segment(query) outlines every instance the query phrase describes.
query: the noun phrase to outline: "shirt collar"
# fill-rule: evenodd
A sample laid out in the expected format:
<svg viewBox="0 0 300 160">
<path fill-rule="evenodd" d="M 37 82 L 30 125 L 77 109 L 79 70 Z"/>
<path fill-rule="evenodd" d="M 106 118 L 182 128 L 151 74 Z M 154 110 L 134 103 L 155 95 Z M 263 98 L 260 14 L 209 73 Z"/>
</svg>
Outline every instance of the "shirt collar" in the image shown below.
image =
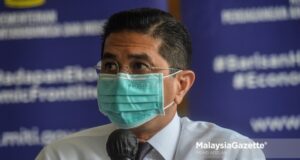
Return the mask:
<svg viewBox="0 0 300 160">
<path fill-rule="evenodd" d="M 147 141 L 157 150 L 155 151 L 159 152 L 166 160 L 173 159 L 177 145 L 180 129 L 180 119 L 178 115 L 176 113 L 171 122 L 161 130 L 157 133 L 151 138 Z"/>
</svg>

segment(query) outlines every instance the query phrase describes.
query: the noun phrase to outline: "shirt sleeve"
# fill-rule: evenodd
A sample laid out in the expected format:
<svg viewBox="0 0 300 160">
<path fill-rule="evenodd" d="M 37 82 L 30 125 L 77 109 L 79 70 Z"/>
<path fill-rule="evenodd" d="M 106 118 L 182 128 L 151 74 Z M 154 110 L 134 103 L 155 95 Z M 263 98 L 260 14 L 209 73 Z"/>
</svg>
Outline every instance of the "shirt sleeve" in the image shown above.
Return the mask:
<svg viewBox="0 0 300 160">
<path fill-rule="evenodd" d="M 36 160 L 59 160 L 59 159 L 57 155 L 56 153 L 55 155 L 55 150 L 52 149 L 51 146 L 46 146 L 48 147 L 44 147 L 40 152 L 35 159 Z"/>
<path fill-rule="evenodd" d="M 232 148 L 227 148 L 224 154 L 225 159 L 240 160 L 264 160 L 266 159 L 264 154 L 261 147 L 260 149 L 259 147 L 256 142 L 255 142 L 247 137 L 241 136 L 233 136 L 230 141 Z"/>
</svg>

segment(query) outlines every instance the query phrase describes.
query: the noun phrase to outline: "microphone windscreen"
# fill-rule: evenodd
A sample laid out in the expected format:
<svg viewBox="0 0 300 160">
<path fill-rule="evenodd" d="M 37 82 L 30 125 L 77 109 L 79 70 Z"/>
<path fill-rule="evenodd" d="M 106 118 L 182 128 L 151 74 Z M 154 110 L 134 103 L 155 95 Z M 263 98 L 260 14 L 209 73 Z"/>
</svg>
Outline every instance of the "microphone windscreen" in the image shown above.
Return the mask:
<svg viewBox="0 0 300 160">
<path fill-rule="evenodd" d="M 111 159 L 112 160 L 134 160 L 138 149 L 138 140 L 134 134 L 131 131 L 123 129 L 119 129 L 114 131 L 109 135 L 106 145 L 106 149 L 108 154 Z"/>
</svg>

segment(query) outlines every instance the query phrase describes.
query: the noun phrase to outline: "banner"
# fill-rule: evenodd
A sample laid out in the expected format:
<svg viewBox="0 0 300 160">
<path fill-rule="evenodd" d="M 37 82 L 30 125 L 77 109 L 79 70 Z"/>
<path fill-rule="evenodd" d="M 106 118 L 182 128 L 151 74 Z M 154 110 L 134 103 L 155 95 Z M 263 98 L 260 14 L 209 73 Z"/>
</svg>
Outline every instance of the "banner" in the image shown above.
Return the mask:
<svg viewBox="0 0 300 160">
<path fill-rule="evenodd" d="M 201 1 L 182 1 L 182 19 L 191 33 L 193 46 L 193 61 L 192 68 L 196 73 L 196 80 L 189 98 L 190 114 L 193 119 L 213 122 L 224 127 L 232 129 L 252 138 L 299 138 L 300 120 L 300 20 L 300 0 L 254 0 L 250 1 L 236 0 L 225 0 L 221 1 L 211 0 L 203 0 Z"/>
<path fill-rule="evenodd" d="M 95 0 L 89 1 L 78 0 L 66 1 L 26 0 L 5 0 L 0 3 L 0 119 L 0 159 L 10 160 L 15 159 L 34 159 L 43 146 L 63 136 L 79 130 L 104 124 L 110 122 L 99 112 L 96 100 L 96 84 L 97 76 L 93 67 L 99 61 L 100 53 L 102 27 L 109 16 L 117 11 L 139 7 L 153 7 L 167 10 L 167 2 L 161 0 L 143 1 L 125 1 L 121 0 L 99 1 Z"/>
</svg>

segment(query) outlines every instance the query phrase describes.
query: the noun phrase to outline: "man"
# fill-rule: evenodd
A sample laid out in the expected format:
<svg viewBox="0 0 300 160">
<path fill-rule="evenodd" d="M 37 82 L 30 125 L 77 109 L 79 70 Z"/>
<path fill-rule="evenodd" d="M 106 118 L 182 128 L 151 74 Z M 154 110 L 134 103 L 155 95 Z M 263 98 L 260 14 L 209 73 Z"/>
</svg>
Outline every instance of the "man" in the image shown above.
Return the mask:
<svg viewBox="0 0 300 160">
<path fill-rule="evenodd" d="M 142 8 L 117 13 L 110 17 L 104 29 L 101 62 L 96 66 L 99 73 L 98 88 L 98 102 L 100 111 L 110 119 L 112 124 L 89 129 L 71 135 L 44 148 L 37 157 L 37 160 L 53 160 L 57 159 L 64 160 L 95 160 L 110 159 L 106 152 L 105 146 L 109 135 L 118 128 L 129 129 L 140 141 L 151 145 L 150 149 L 143 159 L 168 160 L 184 160 L 215 159 L 265 159 L 263 153 L 258 149 L 230 149 L 224 148 L 217 150 L 203 149 L 203 143 L 230 143 L 235 142 L 252 143 L 251 140 L 233 131 L 225 129 L 211 123 L 203 122 L 194 122 L 186 118 L 180 118 L 177 114 L 177 106 L 182 100 L 191 87 L 195 79 L 195 75 L 193 71 L 189 70 L 189 66 L 191 58 L 191 42 L 188 33 L 182 24 L 177 21 L 168 13 L 155 9 Z"/>
</svg>

